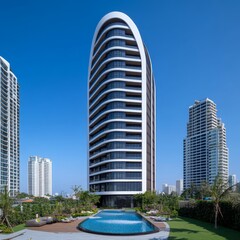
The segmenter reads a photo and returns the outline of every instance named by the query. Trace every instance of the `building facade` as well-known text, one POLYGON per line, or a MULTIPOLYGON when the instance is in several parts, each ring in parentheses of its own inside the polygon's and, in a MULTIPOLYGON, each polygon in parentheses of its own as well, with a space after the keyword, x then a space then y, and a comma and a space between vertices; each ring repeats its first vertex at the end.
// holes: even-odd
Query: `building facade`
POLYGON ((111 12, 103 17, 97 25, 93 39, 90 56, 88 88, 89 128, 88 180, 89 190, 93 191, 102 196, 102 205, 111 206, 127 206, 132 205, 133 194, 142 193, 148 190, 155 190, 155 83, 152 71, 151 61, 146 48, 142 41, 139 31, 133 21, 126 14, 119 12, 111 12))
MULTIPOLYGON (((228 180, 229 184, 229 188, 230 187, 237 184, 237 177, 234 173, 233 175, 229 175, 229 182, 228 180)), ((232 189, 235 191, 236 190, 236 186, 235 185, 232 189)))
POLYGON ((28 192, 30 195, 42 197, 48 194, 52 196, 52 162, 51 160, 47 158, 42 158, 37 156, 33 156, 29 158, 28 165, 28 192))
POLYGON ((0 57, 0 83, 1 92, 0 90, 1 102, 0 101, 1 109, 0 113, 1 119, 1 129, 0 138, 1 142, 0 149, 1 154, 0 161, 0 191, 2 191, 5 185, 11 196, 15 196, 19 191, 19 160, 19 110, 20 106, 19 97, 19 86, 18 81, 16 77, 12 71, 8 62, 4 58, 0 57))
POLYGON ((176 192, 176 186, 172 185, 164 184, 162 186, 162 192, 168 195, 169 195, 176 192))
POLYGON ((182 194, 183 190, 183 179, 179 179, 181 180, 177 180, 176 183, 176 191, 177 195, 181 196, 180 195, 182 194))
POLYGON ((202 182, 213 183, 217 175, 222 178, 224 182, 228 183, 228 149, 226 143, 226 130, 223 123, 221 121, 217 116, 216 104, 208 98, 202 101, 195 101, 195 104, 189 108, 189 121, 187 125, 187 136, 184 140, 184 189, 189 188, 193 184, 196 186, 200 186, 202 182))

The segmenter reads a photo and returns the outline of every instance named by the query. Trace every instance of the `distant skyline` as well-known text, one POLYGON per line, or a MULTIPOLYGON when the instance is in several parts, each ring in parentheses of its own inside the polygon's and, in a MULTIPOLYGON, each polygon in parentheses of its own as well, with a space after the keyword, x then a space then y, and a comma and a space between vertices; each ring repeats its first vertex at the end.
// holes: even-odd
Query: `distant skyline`
POLYGON ((177 179, 182 179, 183 152, 183 140, 186 135, 186 125, 188 117, 188 107, 196 100, 201 100, 208 97, 216 103, 219 115, 225 124, 229 151, 229 175, 236 174, 239 180, 240 174, 240 97, 239 93, 240 85, 240 33, 239 29, 240 21, 240 1, 205 0, 203 1, 160 1, 154 0, 145 1, 133 0, 126 2, 118 0, 110 2, 106 0, 82 2, 77 0, 67 1, 47 0, 25 1, 10 0, 1 2, 0 12, 2 21, 0 44, 0 55, 8 61, 20 84, 20 190, 27 193, 27 164, 29 156, 38 155, 51 158, 53 166, 53 193, 70 192, 73 185, 87 186, 87 85, 89 58, 92 38, 98 21, 107 13, 111 11, 120 11, 126 13, 136 23, 151 56, 157 91, 157 189, 161 190, 162 183, 175 184, 177 179))

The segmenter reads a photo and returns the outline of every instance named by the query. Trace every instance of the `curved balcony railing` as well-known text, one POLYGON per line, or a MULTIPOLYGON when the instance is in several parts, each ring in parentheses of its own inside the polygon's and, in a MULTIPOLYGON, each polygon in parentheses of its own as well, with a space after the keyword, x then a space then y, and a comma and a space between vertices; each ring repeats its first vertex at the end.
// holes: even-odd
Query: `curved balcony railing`
POLYGON ((102 66, 110 64, 112 62, 118 61, 140 63, 141 61, 140 57, 135 57, 130 55, 126 55, 122 56, 116 54, 116 56, 109 56, 105 58, 104 57, 104 61, 100 62, 97 67, 97 69, 93 69, 91 72, 90 79, 93 79, 96 74, 101 74, 101 73, 106 67, 106 66, 104 67, 102 66))
POLYGON ((129 113, 127 112, 141 113, 141 109, 137 110, 134 110, 130 108, 128 109, 117 108, 114 108, 110 109, 106 109, 97 114, 94 118, 90 120, 89 124, 90 128, 92 125, 96 124, 96 123, 100 117, 101 117, 109 113, 114 112, 122 112, 129 113))
MULTIPOLYGON (((94 156, 102 152, 104 152, 108 150, 115 150, 124 149, 131 150, 129 149, 134 150, 132 149, 137 150, 143 149, 142 148, 142 147, 140 143, 138 145, 136 144, 134 145, 133 143, 132 145, 128 144, 122 144, 122 146, 116 147, 117 146, 112 146, 104 147, 100 149, 96 150, 93 150, 93 152, 90 152, 90 157, 94 156)), ((114 141, 113 143, 115 143, 114 141)))
POLYGON ((122 27, 124 28, 122 29, 129 29, 128 25, 126 23, 120 22, 113 22, 115 23, 111 23, 102 28, 98 33, 97 37, 96 38, 95 45, 97 45, 101 38, 102 38, 103 34, 110 30, 111 29, 122 27))
MULTIPOLYGON (((132 34, 127 34, 124 32, 116 32, 116 30, 124 30, 126 29, 121 29, 113 28, 115 29, 110 29, 108 33, 106 34, 105 38, 100 41, 99 44, 95 45, 93 55, 93 59, 97 54, 97 53, 104 45, 107 42, 112 39, 125 39, 131 41, 135 41, 135 39, 132 34), (110 31, 115 31, 115 33, 113 32, 110 31), (109 35, 107 34, 110 33, 109 35)), ((101 54, 100 52, 98 55, 101 54)))
POLYGON ((114 137, 107 137, 107 136, 104 138, 99 141, 98 141, 94 144, 90 145, 89 149, 90 151, 94 149, 96 147, 98 147, 102 145, 103 144, 110 142, 122 140, 127 141, 131 140, 136 141, 136 142, 141 141, 141 136, 137 136, 133 137, 132 136, 114 137))
MULTIPOLYGON (((142 96, 137 97, 133 96, 126 96, 126 94, 124 95, 116 95, 118 94, 114 95, 115 94, 110 95, 111 93, 115 93, 114 92, 110 92, 109 94, 108 92, 108 95, 104 97, 103 98, 99 103, 95 104, 91 104, 91 106, 89 108, 90 116, 92 111, 93 112, 97 110, 97 109, 105 104, 106 104, 110 101, 109 100, 117 99, 116 100, 124 99, 122 100, 136 100, 135 102, 141 103, 142 98, 140 97, 142 96)), ((125 93, 124 91, 121 92, 125 93)), ((104 94, 102 95, 104 96, 104 94)))
POLYGON ((103 121, 103 122, 95 124, 97 125, 93 127, 95 128, 91 129, 92 130, 88 133, 91 134, 93 134, 100 128, 104 125, 109 123, 116 122, 132 123, 142 123, 142 120, 140 119, 139 118, 134 120, 135 119, 121 118, 116 118, 118 117, 111 119, 103 121))
MULTIPOLYGON (((116 46, 120 47, 122 46, 123 48, 126 44, 126 41, 136 42, 135 41, 134 37, 126 36, 113 36, 106 38, 96 50, 92 57, 92 64, 94 64, 96 63, 103 52, 110 47, 116 46), (113 44, 113 42, 119 43, 117 44, 113 44)), ((129 45, 130 47, 133 45, 129 45)))
POLYGON ((140 52, 137 46, 131 45, 126 43, 126 41, 133 41, 135 40, 127 37, 115 36, 114 36, 105 40, 100 48, 98 48, 102 50, 98 50, 92 57, 92 65, 91 69, 97 65, 98 61, 100 61, 101 60, 103 55, 108 52, 108 50, 120 49, 128 51, 140 52))
POLYGON ((124 160, 125 161, 132 161, 136 162, 137 161, 141 161, 142 157, 141 151, 136 153, 132 152, 131 153, 130 155, 129 152, 114 152, 110 154, 109 154, 90 160, 90 167, 95 167, 106 163, 113 162, 120 162, 124 160))
POLYGON ((126 116, 125 112, 120 112, 123 114, 111 115, 109 114, 101 120, 96 123, 95 123, 93 128, 92 129, 90 125, 90 133, 94 131, 96 129, 103 123, 110 120, 117 119, 130 120, 139 121, 139 123, 142 119, 141 116, 135 117, 126 116))
POLYGON ((142 129, 140 128, 113 128, 111 129, 106 129, 102 130, 96 134, 93 135, 95 136, 90 136, 90 144, 93 140, 94 141, 103 135, 111 132, 123 131, 128 132, 137 133, 141 133, 142 131, 142 129))
POLYGON ((97 59, 92 59, 91 66, 91 70, 92 70, 101 64, 101 63, 105 58, 108 53, 114 50, 122 50, 126 52, 127 53, 126 55, 132 56, 133 53, 138 54, 140 57, 139 49, 127 48, 129 47, 123 46, 114 46, 112 47, 106 48, 98 57, 97 59), (129 53, 131 52, 132 54, 129 53))
MULTIPOLYGON (((101 95, 105 92, 107 93, 110 90, 116 89, 117 90, 121 89, 126 90, 130 90, 127 92, 132 92, 141 93, 141 85, 139 86, 126 86, 126 85, 125 81, 112 81, 106 84, 106 85, 101 91, 97 92, 97 97, 93 102, 90 98, 90 107, 98 100, 96 99, 100 99, 101 95)), ((94 94, 91 95, 91 96, 92 97, 94 94)))
POLYGON ((90 96, 90 100, 94 97, 97 92, 98 94, 99 89, 105 85, 111 82, 118 81, 134 83, 141 83, 141 77, 139 76, 133 77, 124 75, 120 76, 114 76, 108 75, 107 77, 97 83, 95 87, 90 89, 90 93, 89 91, 90 96))
POLYGON ((129 110, 133 111, 136 110, 140 110, 143 108, 139 106, 126 106, 125 102, 132 103, 141 103, 141 101, 140 100, 136 100, 122 99, 118 99, 120 98, 113 100, 113 99, 105 101, 106 102, 101 103, 101 104, 98 109, 95 110, 90 113, 89 112, 89 117, 91 118, 90 122, 94 120, 101 114, 105 111, 113 109, 118 109, 129 110), (116 102, 123 103, 121 104, 116 104, 116 102), (100 107, 105 106, 102 108, 100 107), (111 104, 112 103, 114 104, 111 104))

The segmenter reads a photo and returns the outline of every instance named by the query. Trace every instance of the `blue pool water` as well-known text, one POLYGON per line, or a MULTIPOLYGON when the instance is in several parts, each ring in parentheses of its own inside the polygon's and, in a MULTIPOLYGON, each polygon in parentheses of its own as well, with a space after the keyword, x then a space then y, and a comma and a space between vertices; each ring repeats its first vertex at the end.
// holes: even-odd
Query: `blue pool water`
POLYGON ((104 210, 92 217, 91 217, 79 224, 78 228, 84 231, 103 234, 122 235, 142 234, 151 233, 159 231, 155 226, 146 220, 140 215, 138 213, 112 210, 104 210))

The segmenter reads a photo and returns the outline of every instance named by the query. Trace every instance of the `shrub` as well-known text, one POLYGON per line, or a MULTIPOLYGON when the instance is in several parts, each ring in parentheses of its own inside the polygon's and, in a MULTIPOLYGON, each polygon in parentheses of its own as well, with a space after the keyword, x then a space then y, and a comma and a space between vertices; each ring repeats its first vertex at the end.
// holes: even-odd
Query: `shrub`
POLYGON ((3 233, 12 233, 13 232, 11 228, 7 227, 3 230, 3 233))

